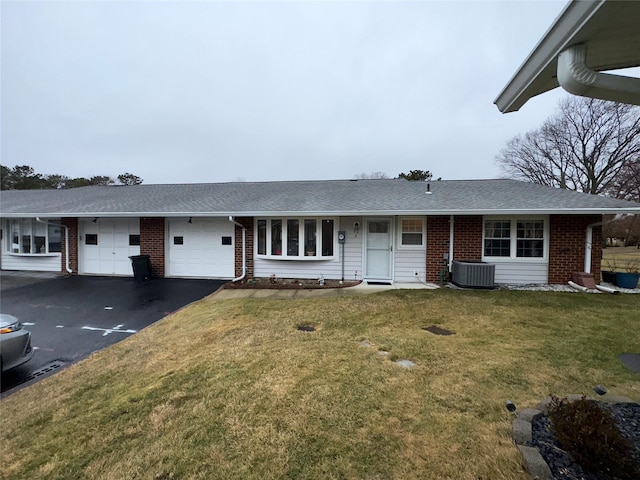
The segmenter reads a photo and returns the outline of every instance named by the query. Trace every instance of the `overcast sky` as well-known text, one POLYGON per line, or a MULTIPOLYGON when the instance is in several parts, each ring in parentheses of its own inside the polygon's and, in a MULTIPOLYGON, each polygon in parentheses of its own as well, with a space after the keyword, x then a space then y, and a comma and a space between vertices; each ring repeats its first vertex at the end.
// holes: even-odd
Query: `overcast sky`
POLYGON ((565 5, 565 1, 472 2, 396 1, 179 2, 157 1, 1 1, 1 163, 6 166, 30 165, 39 173, 84 177, 130 172, 143 178, 145 183, 177 183, 321 179, 346 179, 380 170, 392 177, 412 169, 428 170, 445 179, 499 178, 494 158, 511 137, 539 127, 565 95, 558 89, 530 100, 518 113, 501 114, 492 102, 565 5))

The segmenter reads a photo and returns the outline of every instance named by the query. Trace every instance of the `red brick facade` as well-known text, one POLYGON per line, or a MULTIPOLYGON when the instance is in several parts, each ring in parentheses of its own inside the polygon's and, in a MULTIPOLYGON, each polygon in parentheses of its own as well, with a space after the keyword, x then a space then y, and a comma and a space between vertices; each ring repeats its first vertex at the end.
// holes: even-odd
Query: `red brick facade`
MULTIPOLYGON (((254 240, 253 217, 243 217, 239 218, 235 218, 235 221, 243 225, 246 230, 245 236, 246 248, 246 273, 245 278, 252 278, 254 273, 254 264, 253 260, 254 256, 254 240)), ((242 274, 242 251, 243 247, 242 238, 242 229, 236 225, 234 242, 235 246, 235 276, 239 278, 242 274)))
MULTIPOLYGON (((584 271, 587 226, 602 221, 601 215, 587 215, 583 216, 571 215, 552 215, 550 219, 549 250, 549 263, 548 284, 563 284, 571 279, 572 273, 584 271)), ((602 252, 602 245, 601 226, 593 228, 592 250, 591 257, 591 271, 597 284, 600 280, 600 268, 602 252)))
MULTIPOLYGON (((68 249, 69 253, 69 266, 73 274, 78 274, 78 218, 61 218, 61 224, 67 227, 68 231, 69 247, 68 249)), ((66 268, 66 253, 67 249, 66 247, 67 235, 65 234, 62 239, 61 245, 62 257, 62 261, 61 270, 63 273, 67 273, 66 268)))
POLYGON ((454 216, 454 253, 453 258, 457 260, 478 260, 482 258, 483 250, 483 217, 479 216, 454 216))
MULTIPOLYGON (((601 215, 550 215, 549 220, 549 251, 548 284, 563 284, 570 280, 573 273, 584 271, 585 245, 587 226, 601 221, 601 215)), ((427 220, 426 253, 426 279, 430 282, 439 283, 441 272, 448 266, 450 221, 450 216, 428 216, 427 220)), ((482 258, 483 242, 483 216, 454 216, 454 259, 465 260, 477 260, 482 258)), ((165 277, 165 218, 140 218, 140 253, 150 256, 153 277, 165 277)), ((246 279, 254 276, 254 223, 252 217, 240 217, 235 220, 246 228, 246 279)), ((61 223, 69 229, 69 254, 70 266, 74 274, 78 274, 78 218, 63 218, 61 223)), ((593 227, 591 272, 599 283, 602 246, 601 226, 593 227)), ((242 276, 242 228, 235 226, 235 276, 242 276)), ((61 270, 65 272, 66 263, 65 236, 62 245, 62 261, 61 270)))
MULTIPOLYGON (((427 240, 426 277, 429 282, 440 282, 441 271, 448 267, 450 220, 450 216, 428 216, 427 221, 427 240)), ((482 256, 482 216, 454 216, 454 251, 453 258, 460 260, 479 260, 482 256)))
POLYGON ((165 218, 143 218, 140 218, 140 255, 149 255, 151 267, 152 276, 156 278, 161 278, 165 276, 165 218))
POLYGON ((440 281, 440 274, 441 270, 447 267, 448 263, 447 257, 449 252, 449 216, 428 216, 426 222, 427 226, 426 245, 426 281, 437 283, 440 281))

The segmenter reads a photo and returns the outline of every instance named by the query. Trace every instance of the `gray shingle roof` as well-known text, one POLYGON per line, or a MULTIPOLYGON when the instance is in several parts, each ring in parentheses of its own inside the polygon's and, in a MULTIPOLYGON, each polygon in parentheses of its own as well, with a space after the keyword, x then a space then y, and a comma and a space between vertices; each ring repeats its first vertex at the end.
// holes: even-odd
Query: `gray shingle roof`
POLYGON ((553 188, 512 180, 457 180, 433 181, 429 183, 431 193, 427 194, 427 183, 395 179, 391 180, 346 180, 200 184, 168 184, 128 186, 97 186, 63 190, 43 190, 1 191, 0 196, 0 214, 5 217, 34 216, 52 217, 115 216, 210 216, 303 215, 426 214, 445 215, 454 214, 571 213, 640 213, 640 204, 553 188))

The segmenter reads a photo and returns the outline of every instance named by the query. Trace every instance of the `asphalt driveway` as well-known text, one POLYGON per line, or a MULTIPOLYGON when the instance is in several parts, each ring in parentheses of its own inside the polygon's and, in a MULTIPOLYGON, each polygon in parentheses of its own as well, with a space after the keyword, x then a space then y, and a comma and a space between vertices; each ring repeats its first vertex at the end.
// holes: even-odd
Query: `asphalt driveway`
POLYGON ((32 334, 32 344, 36 351, 31 361, 2 375, 2 396, 9 394, 19 386, 25 386, 45 377, 97 351, 122 340, 171 313, 214 292, 226 282, 217 280, 155 279, 139 283, 132 278, 111 277, 63 276, 57 277, 6 273, 2 272, 0 279, 1 292, 0 311, 18 317, 32 334))

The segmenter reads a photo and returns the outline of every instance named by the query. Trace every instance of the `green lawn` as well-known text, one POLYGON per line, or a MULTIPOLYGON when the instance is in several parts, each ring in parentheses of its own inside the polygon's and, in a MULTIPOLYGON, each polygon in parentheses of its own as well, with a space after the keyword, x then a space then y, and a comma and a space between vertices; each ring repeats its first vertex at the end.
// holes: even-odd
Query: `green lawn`
POLYGON ((640 399, 640 377, 621 366, 616 357, 621 352, 640 352, 640 295, 622 295, 500 291, 465 291, 445 289, 430 291, 391 291, 380 294, 299 300, 203 300, 163 320, 120 343, 0 402, 1 478, 10 479, 335 479, 527 479, 511 437, 511 416, 503 406, 509 398, 520 407, 533 406, 547 394, 590 393, 593 385, 605 384, 611 393, 640 399), (439 336, 420 329, 433 324, 454 331, 455 335, 439 336), (417 366, 410 370, 396 365, 394 359, 411 359, 417 366), (295 330, 302 323, 316 326, 313 334, 295 330))

